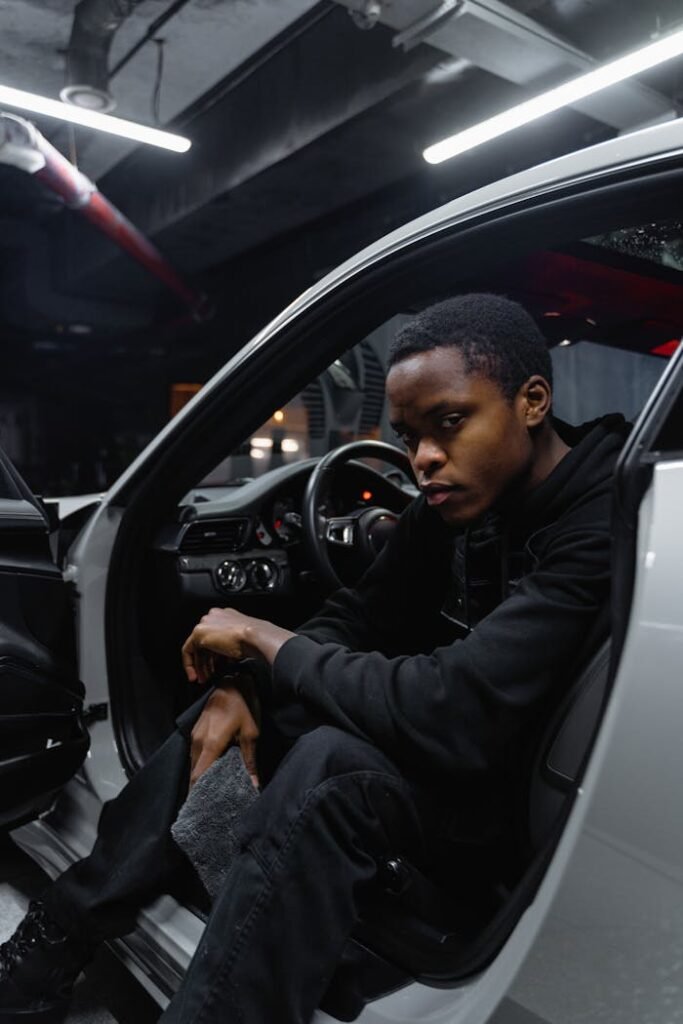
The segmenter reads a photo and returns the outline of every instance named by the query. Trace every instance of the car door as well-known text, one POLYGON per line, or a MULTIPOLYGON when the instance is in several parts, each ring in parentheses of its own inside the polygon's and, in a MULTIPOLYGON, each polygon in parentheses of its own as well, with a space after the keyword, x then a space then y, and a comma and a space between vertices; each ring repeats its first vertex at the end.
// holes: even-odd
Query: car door
POLYGON ((5 830, 37 816, 48 807, 57 790, 77 771, 87 752, 89 742, 82 718, 83 688, 77 677, 72 610, 67 585, 51 556, 49 522, 46 512, 0 449, 0 830, 5 830))

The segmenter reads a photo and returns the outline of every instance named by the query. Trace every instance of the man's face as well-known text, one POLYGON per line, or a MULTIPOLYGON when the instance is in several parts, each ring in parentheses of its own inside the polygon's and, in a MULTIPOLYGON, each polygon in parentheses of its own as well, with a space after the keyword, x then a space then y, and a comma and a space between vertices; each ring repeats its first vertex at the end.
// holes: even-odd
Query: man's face
POLYGON ((448 524, 462 526, 475 521, 496 503, 503 493, 516 484, 522 485, 531 472, 534 451, 528 427, 528 405, 523 388, 511 402, 504 396, 497 383, 484 376, 466 373, 461 353, 454 347, 445 346, 411 356, 394 365, 389 372, 386 387, 391 424, 406 445, 417 481, 428 502, 448 524))

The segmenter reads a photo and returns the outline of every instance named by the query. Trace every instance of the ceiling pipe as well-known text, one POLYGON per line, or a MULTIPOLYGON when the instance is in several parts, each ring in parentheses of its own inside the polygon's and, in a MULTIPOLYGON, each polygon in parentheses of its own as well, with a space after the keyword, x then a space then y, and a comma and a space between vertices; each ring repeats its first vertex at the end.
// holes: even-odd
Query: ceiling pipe
POLYGON ((67 83, 60 93, 61 100, 104 113, 114 110, 115 101, 109 90, 109 54, 114 35, 121 25, 143 0, 80 0, 75 9, 70 39, 67 50, 67 83))
POLYGON ((162 27, 186 6, 189 0, 174 0, 168 9, 152 22, 151 22, 143 35, 119 60, 109 71, 109 80, 119 73, 126 64, 149 42, 155 39, 156 35, 162 27))
POLYGON ((208 315, 206 298, 186 283, 156 248, 131 222, 98 191, 97 187, 40 134, 33 124, 14 115, 0 113, 0 163, 14 166, 31 174, 62 199, 67 207, 76 210, 160 281, 189 307, 194 319, 202 320, 208 315))

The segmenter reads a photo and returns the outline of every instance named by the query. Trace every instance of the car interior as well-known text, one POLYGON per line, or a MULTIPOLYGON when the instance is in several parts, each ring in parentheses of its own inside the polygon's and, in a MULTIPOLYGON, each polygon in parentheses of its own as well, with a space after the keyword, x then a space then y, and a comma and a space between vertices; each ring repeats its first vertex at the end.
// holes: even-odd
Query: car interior
MULTIPOLYGON (((616 410, 635 422, 680 340, 683 303, 683 223, 669 215, 678 182, 664 181, 654 203, 635 182, 613 190, 608 203, 594 197, 573 210, 569 231, 566 215, 528 214, 523 246, 515 233, 515 218, 459 234, 457 242, 437 238, 425 254, 409 263, 403 254, 379 272, 300 318, 295 337, 286 324, 268 350, 268 372, 253 373, 263 354, 254 348, 249 381, 237 365, 233 382, 188 423, 184 445, 161 452, 159 478, 118 496, 126 509, 112 563, 108 616, 112 710, 126 769, 132 772, 171 731, 175 718, 199 693, 183 677, 178 650, 197 620, 210 606, 226 604, 294 629, 318 608, 337 580, 348 585, 362 573, 417 490, 403 455, 389 455, 378 442, 400 448, 389 427, 383 395, 388 349, 398 326, 417 309, 459 291, 492 291, 519 300, 538 320, 550 346, 555 376, 555 415, 576 424, 616 410), (367 444, 350 448, 310 484, 321 459, 354 443, 367 444)), ((520 844, 510 855, 509 871, 465 902, 456 864, 450 892, 397 857, 386 864, 382 889, 350 943, 324 1006, 340 1020, 354 1020, 365 1002, 414 978, 439 986, 456 985, 491 961, 533 897, 567 817, 604 707, 618 652, 606 642, 573 682, 533 756, 528 790, 520 808, 520 844)), ((179 894, 201 912, 196 893, 179 894)))

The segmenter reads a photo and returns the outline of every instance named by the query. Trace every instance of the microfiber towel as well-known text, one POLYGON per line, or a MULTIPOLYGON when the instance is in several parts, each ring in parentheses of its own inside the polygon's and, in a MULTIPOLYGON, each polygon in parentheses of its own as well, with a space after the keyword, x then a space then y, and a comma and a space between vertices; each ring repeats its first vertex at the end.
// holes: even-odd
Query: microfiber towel
POLYGON ((245 768, 239 747, 232 746, 203 773, 192 788, 171 829, 174 841, 193 865, 210 896, 215 899, 222 886, 239 845, 239 837, 243 816, 259 795, 245 768))

